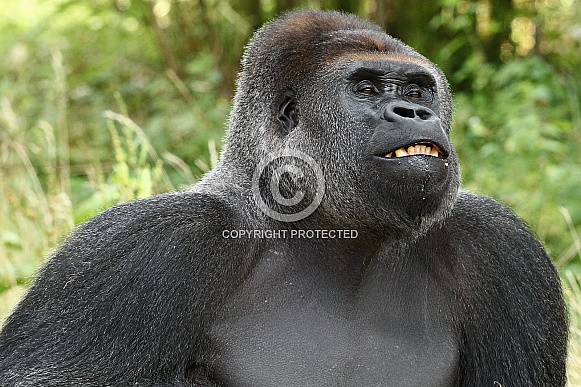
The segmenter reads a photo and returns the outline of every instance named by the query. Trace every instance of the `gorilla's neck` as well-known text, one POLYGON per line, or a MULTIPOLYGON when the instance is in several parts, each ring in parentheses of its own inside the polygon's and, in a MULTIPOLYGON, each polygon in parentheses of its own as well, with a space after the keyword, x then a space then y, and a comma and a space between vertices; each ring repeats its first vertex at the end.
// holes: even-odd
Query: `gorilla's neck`
POLYGON ((286 238, 273 239, 266 241, 268 253, 275 251, 282 256, 286 256, 285 260, 293 269, 314 275, 313 281, 321 281, 336 289, 343 289, 355 295, 364 283, 369 283, 375 276, 374 272, 381 268, 381 272, 393 273, 394 279, 388 274, 381 282, 395 282, 397 278, 405 275, 406 278, 419 270, 424 270, 427 262, 420 262, 419 257, 406 253, 414 243, 411 239, 407 241, 388 238, 373 232, 361 230, 354 234, 340 235, 335 234, 335 238, 330 238, 329 234, 334 229, 329 229, 305 227, 308 222, 303 222, 300 228, 285 228, 281 226, 281 230, 286 230, 286 238), (329 233, 316 235, 315 230, 328 231, 329 233), (304 234, 289 234, 293 229, 304 234), (314 232, 309 235, 309 230, 314 232))
POLYGON ((293 251, 293 261, 301 267, 312 267, 314 272, 327 273, 330 280, 341 282, 342 286, 357 287, 366 275, 368 267, 375 262, 378 251, 383 244, 381 239, 370 234, 361 235, 357 234, 335 235, 334 239, 328 236, 333 230, 317 229, 322 232, 328 230, 328 234, 320 234, 318 238, 308 238, 307 231, 313 229, 306 229, 302 237, 291 237, 288 233, 283 243, 289 251, 293 251))

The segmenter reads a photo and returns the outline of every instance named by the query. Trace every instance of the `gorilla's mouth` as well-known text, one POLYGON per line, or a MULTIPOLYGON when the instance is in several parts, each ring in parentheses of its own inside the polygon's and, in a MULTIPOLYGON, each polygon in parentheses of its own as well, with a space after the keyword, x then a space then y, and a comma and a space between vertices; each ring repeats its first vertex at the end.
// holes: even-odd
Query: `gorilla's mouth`
POLYGON ((442 151, 437 145, 431 142, 420 142, 413 144, 402 147, 396 150, 392 151, 381 157, 386 158, 399 158, 403 157, 420 155, 424 155, 445 159, 446 155, 442 151))

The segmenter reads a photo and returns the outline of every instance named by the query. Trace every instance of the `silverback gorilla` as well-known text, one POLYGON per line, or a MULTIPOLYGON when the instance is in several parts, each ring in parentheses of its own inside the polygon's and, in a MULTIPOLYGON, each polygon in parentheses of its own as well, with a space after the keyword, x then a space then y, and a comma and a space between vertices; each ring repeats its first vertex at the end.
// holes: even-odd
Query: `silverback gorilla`
POLYGON ((460 190, 459 164, 449 138, 453 103, 446 79, 434 64, 372 23, 338 12, 301 11, 285 15, 259 29, 245 50, 226 141, 220 164, 189 191, 157 196, 114 207, 81 226, 51 258, 3 328, 0 339, 0 385, 7 386, 564 386, 567 332, 566 317, 559 279, 544 249, 516 216, 495 201, 460 190))

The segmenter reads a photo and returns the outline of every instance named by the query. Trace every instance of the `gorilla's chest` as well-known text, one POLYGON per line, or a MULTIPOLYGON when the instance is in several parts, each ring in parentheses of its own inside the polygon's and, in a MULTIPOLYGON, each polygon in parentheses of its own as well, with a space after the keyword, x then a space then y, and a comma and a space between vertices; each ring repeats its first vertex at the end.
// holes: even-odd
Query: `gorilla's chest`
POLYGON ((316 276, 313 270, 300 271, 269 267, 265 272, 260 270, 241 287, 224 308, 222 316, 213 326, 212 339, 219 354, 215 372, 230 386, 454 386, 458 360, 455 339, 447 317, 448 313, 440 295, 430 286, 421 285, 423 289, 411 289, 395 294, 392 288, 373 281, 354 292, 338 287, 337 283, 324 276, 316 276))

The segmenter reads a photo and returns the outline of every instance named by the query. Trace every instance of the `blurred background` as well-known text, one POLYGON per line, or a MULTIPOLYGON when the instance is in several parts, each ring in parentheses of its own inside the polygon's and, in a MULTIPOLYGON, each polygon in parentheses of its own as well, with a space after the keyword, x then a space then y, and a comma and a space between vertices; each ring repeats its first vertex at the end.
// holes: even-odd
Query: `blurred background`
POLYGON ((255 28, 286 10, 300 8, 343 10, 368 17, 439 65, 449 78, 454 94, 456 110, 453 138, 460 157, 464 188, 499 199, 524 218, 548 249, 563 279, 571 316, 570 385, 581 385, 581 7, 579 0, 363 0, 233 0, 0 0, 0 241, 0 324, 22 295, 41 264, 77 224, 115 204, 162 192, 185 189, 217 162, 243 48, 255 28))

